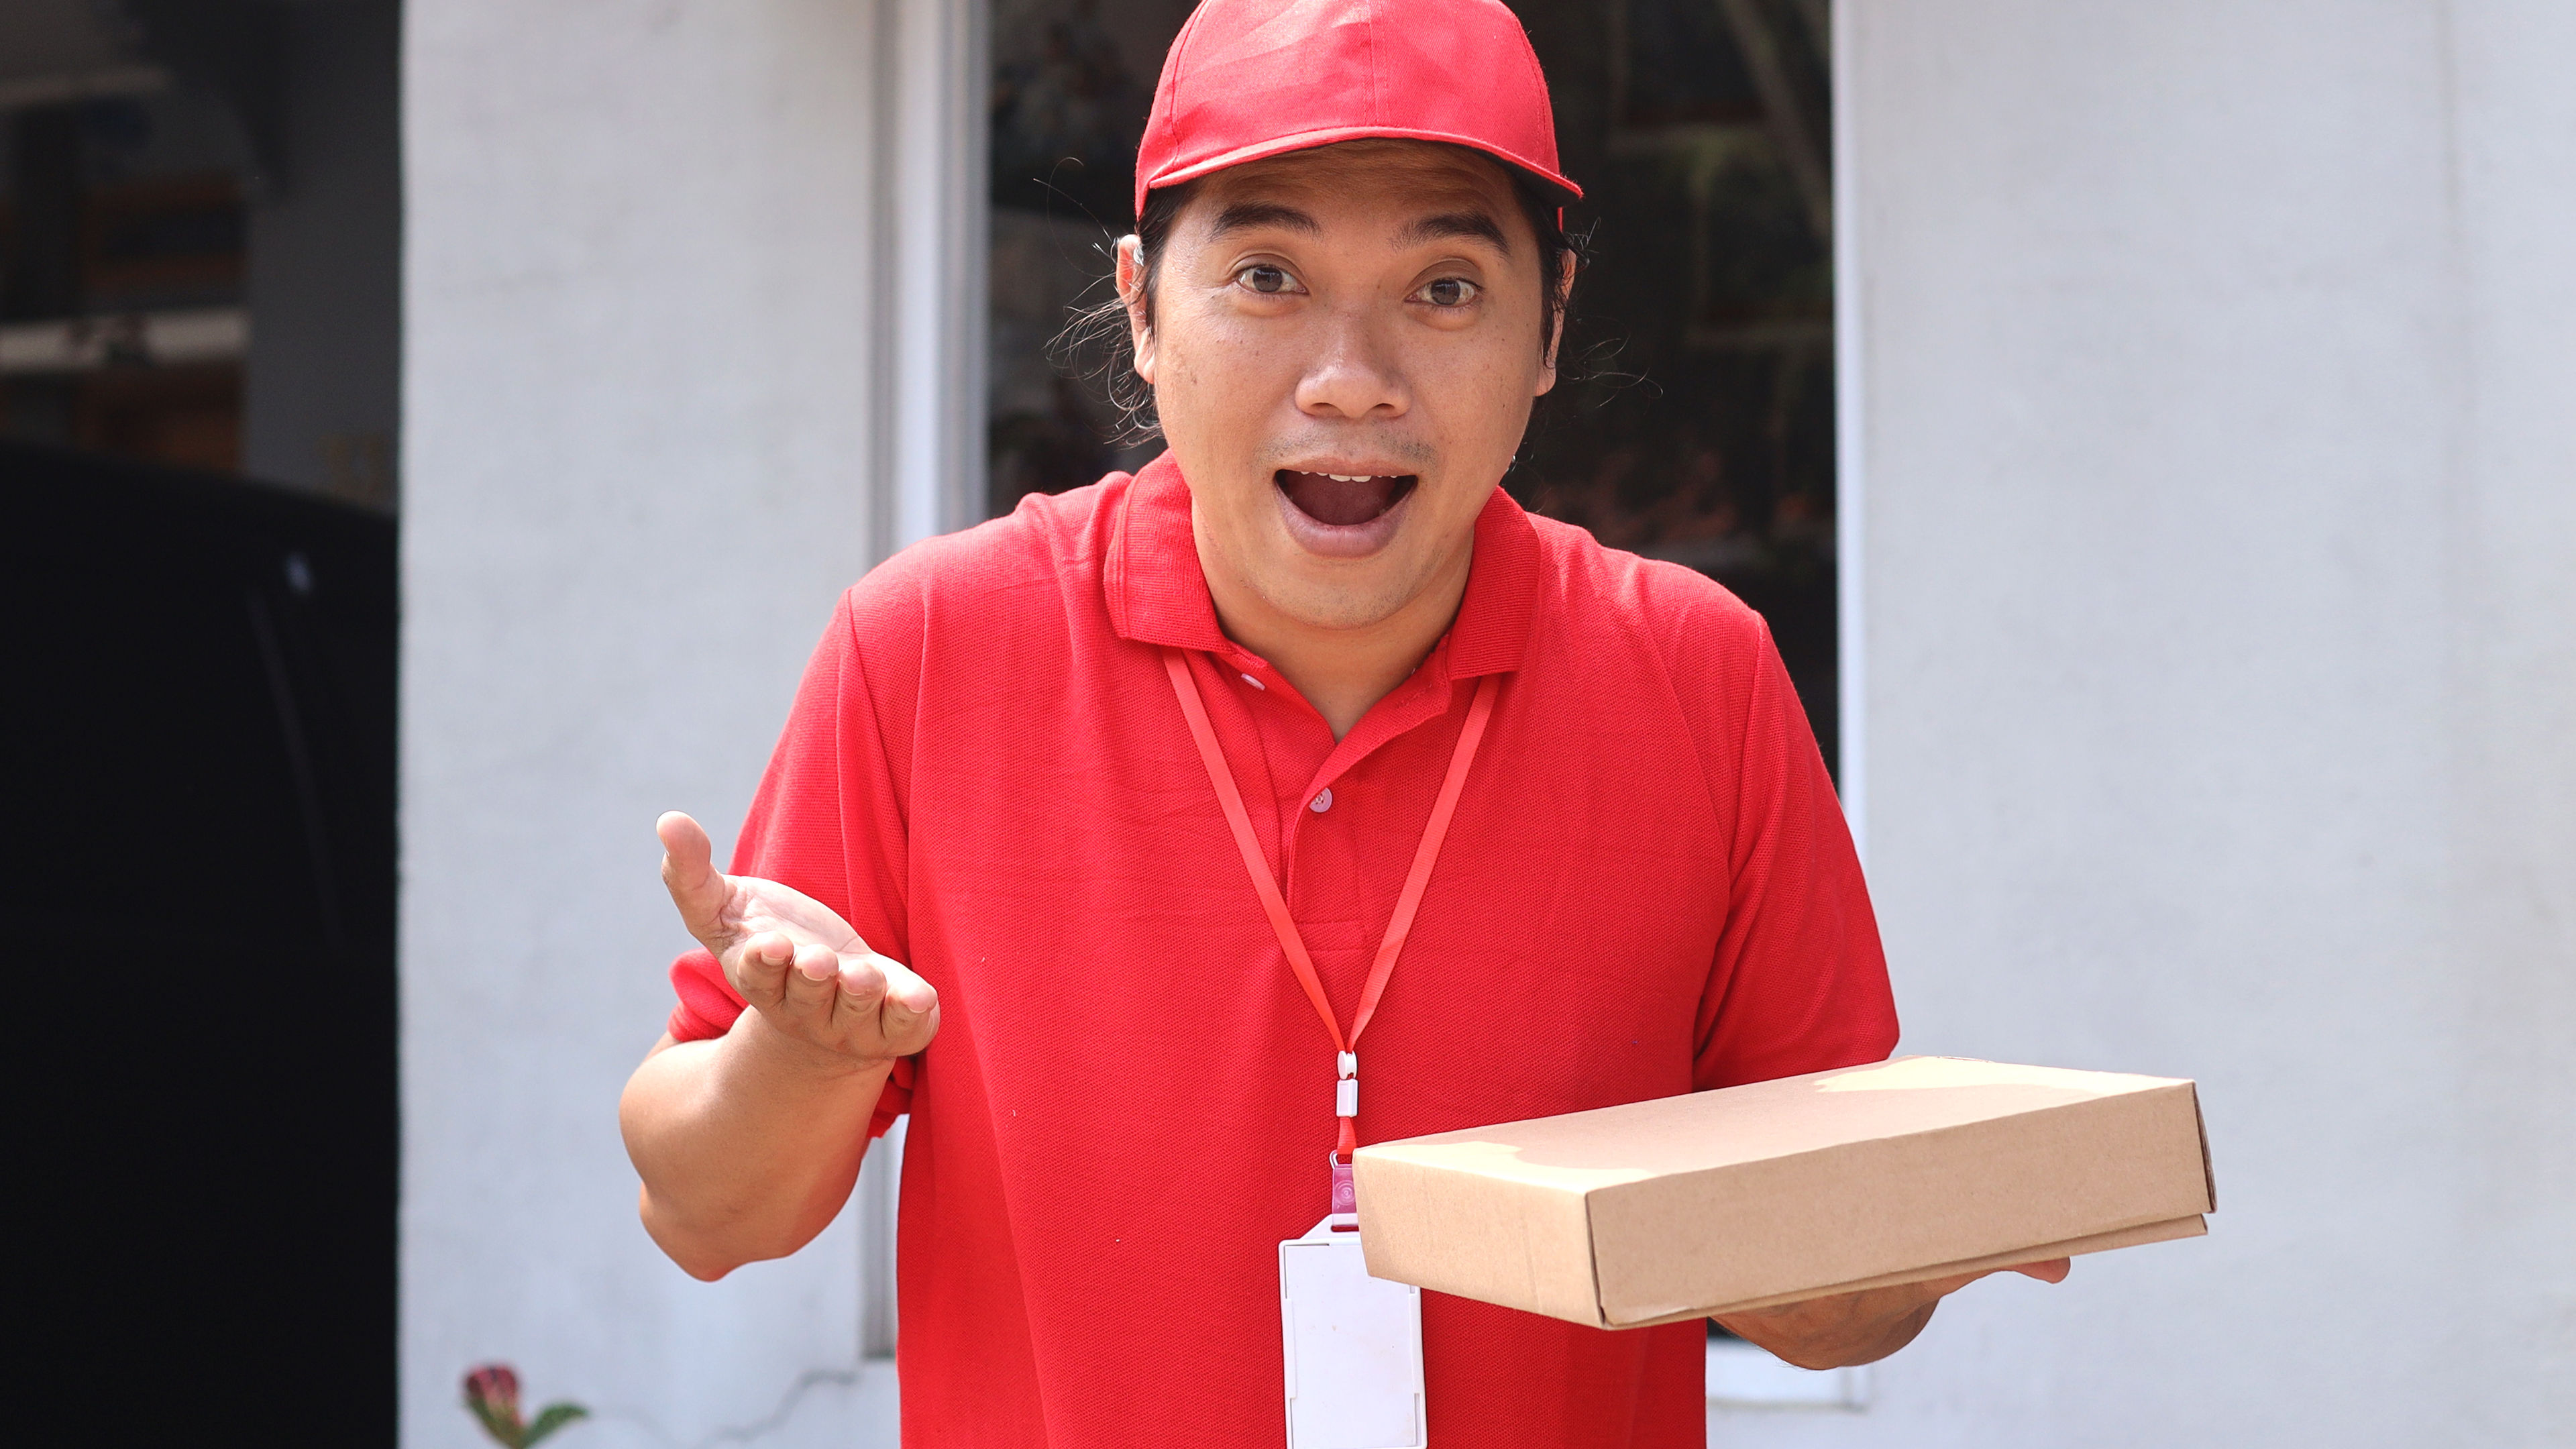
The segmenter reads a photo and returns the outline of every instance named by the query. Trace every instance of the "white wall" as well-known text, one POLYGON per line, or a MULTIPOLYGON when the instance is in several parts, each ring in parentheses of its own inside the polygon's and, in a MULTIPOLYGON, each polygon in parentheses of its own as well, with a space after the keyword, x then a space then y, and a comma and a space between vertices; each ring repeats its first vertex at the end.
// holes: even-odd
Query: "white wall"
POLYGON ((588 1446, 883 1442, 891 1369, 861 1365, 858 1236, 847 1218, 798 1257, 701 1286, 664 1261, 635 1223, 633 1177, 614 1130, 614 1099, 671 1004, 661 967, 685 945, 656 879, 655 813, 685 806, 729 840, 834 598, 893 538, 872 532, 886 449, 869 335, 887 258, 877 221, 880 19, 865 0, 414 0, 405 7, 404 670, 403 680, 404 1442, 422 1447, 476 1442, 456 1402, 456 1376, 483 1358, 514 1360, 535 1397, 574 1396, 600 1413, 577 1434, 588 1446))
POLYGON ((2576 672, 2576 185, 2576 10, 2554 0, 2170 0, 1848 0, 1838 29, 1851 422, 1865 604, 1847 626, 1862 653, 1869 863, 1908 1031, 1904 1047, 2200 1078, 2220 1189, 2210 1238, 2079 1261, 2067 1285, 1979 1284, 1875 1377, 1874 1405, 1861 1414, 1717 1414, 1718 1444, 2556 1446, 2576 1440, 2576 672))

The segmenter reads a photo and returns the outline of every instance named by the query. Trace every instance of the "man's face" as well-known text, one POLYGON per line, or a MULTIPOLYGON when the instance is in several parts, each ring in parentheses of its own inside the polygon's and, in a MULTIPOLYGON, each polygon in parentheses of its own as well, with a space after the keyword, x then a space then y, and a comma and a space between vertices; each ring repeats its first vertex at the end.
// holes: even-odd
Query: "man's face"
POLYGON ((1499 164, 1429 143, 1364 140, 1223 170, 1202 181, 1171 229, 1159 267, 1150 329, 1142 325, 1131 239, 1120 270, 1136 329, 1137 371, 1153 388, 1164 433, 1191 488, 1202 554, 1282 615, 1313 628, 1358 629, 1386 620, 1466 562, 1476 517, 1519 446, 1534 399, 1555 381, 1541 344, 1547 318, 1535 239, 1499 164))

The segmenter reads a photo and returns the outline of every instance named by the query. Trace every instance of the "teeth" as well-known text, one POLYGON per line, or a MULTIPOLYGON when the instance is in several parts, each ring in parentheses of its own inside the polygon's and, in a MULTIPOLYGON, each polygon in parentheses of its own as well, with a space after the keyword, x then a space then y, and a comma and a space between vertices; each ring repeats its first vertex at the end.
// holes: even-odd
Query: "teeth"
POLYGON ((1327 474, 1323 475, 1338 481, 1353 482, 1361 482, 1372 481, 1377 475, 1343 475, 1327 474))

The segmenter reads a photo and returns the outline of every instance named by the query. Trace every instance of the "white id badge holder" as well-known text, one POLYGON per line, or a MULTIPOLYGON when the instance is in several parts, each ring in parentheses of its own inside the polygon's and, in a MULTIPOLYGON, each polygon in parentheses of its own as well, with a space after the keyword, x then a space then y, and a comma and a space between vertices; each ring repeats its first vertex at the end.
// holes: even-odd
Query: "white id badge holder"
POLYGON ((1418 1288, 1368 1276, 1353 1217, 1334 1213, 1302 1237, 1279 1244, 1288 1449, 1425 1449, 1427 1437, 1418 1288))

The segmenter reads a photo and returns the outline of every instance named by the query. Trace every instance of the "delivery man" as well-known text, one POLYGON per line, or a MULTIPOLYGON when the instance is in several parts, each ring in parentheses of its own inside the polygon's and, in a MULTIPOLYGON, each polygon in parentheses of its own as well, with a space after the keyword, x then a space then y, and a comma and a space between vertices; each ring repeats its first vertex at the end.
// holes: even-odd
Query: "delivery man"
MULTIPOLYGON (((649 1233, 697 1277, 796 1251, 843 1207, 870 1137, 910 1112, 900 1214, 900 1357, 906 1442, 925 1445, 1261 1445, 1283 1441, 1280 1244, 1318 1224, 1360 1144, 1882 1060, 1898 1030, 1863 879, 1818 751, 1761 619, 1712 581, 1524 513, 1499 487, 1554 367, 1571 268, 1549 95, 1520 25, 1497 0, 1206 0, 1171 47, 1140 148, 1137 233, 1119 243, 1116 282, 1168 450, 1150 464, 902 552, 846 592, 810 664, 725 876, 688 816, 664 816, 665 882, 701 950, 672 969, 680 1003, 621 1106, 649 1233)), ((1704 1437, 1700 1324, 1611 1332, 1426 1293, 1417 1330, 1431 1441, 1444 1446, 1696 1446, 1704 1437)), ((1747 1338, 1808 1367, 1865 1362, 1903 1346, 1960 1278, 1727 1318, 1747 1338)))

